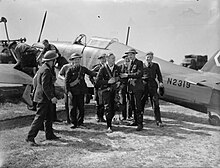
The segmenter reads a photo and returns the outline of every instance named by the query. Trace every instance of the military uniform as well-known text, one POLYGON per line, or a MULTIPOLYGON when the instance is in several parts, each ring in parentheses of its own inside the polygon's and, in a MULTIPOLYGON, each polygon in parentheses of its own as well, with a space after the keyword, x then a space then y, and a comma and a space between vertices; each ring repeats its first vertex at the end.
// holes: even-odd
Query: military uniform
POLYGON ((158 85, 156 81, 156 77, 161 84, 163 81, 159 65, 158 64, 153 62, 150 64, 149 65, 146 61, 144 68, 144 72, 143 79, 145 84, 144 85, 144 94, 142 98, 142 108, 144 111, 144 108, 146 101, 148 98, 149 95, 152 102, 153 109, 155 116, 155 118, 157 125, 161 123, 162 123, 161 118, 160 110, 159 105, 159 96, 157 92, 158 85))
MULTIPOLYGON (((96 102, 97 117, 97 121, 100 122, 105 122, 104 117, 104 105, 99 103, 99 99, 100 99, 98 95, 98 89, 99 89, 95 84, 94 86, 94 94, 96 102)), ((98 72, 103 65, 104 64, 99 63, 99 64, 94 65, 92 69, 92 71, 96 72, 97 74, 98 72)))
POLYGON ((89 92, 85 82, 85 74, 86 74, 90 76, 96 76, 96 73, 93 72, 89 70, 85 67, 80 65, 76 66, 77 65, 74 65, 68 69, 66 74, 65 81, 66 92, 71 92, 72 96, 71 106, 70 113, 70 117, 72 124, 74 124, 75 125, 71 128, 75 128, 78 126, 82 125, 84 120, 84 95, 89 92), (77 118, 77 109, 79 110, 79 114, 77 118), (74 83, 73 85, 70 83, 74 83))
POLYGON ((118 79, 119 81, 120 71, 120 67, 116 65, 115 64, 112 70, 111 70, 107 63, 106 65, 102 66, 98 73, 96 81, 96 87, 99 88, 100 97, 98 98, 102 99, 100 101, 100 105, 101 103, 105 105, 105 112, 107 123, 107 127, 108 129, 112 127, 112 120, 115 114, 116 108, 117 108, 115 100, 116 95, 118 90, 117 91, 117 87, 116 83, 112 84, 110 84, 107 82, 111 79, 109 78, 115 78, 117 83, 118 79))
POLYGON ((55 45, 51 44, 49 44, 48 47, 44 47, 41 53, 42 54, 44 55, 46 52, 50 50, 54 50, 58 55, 59 58, 61 55, 59 51, 56 47, 55 45))
MULTIPOLYGON (((42 51, 38 57, 37 60, 39 61, 40 58, 48 51, 55 51, 58 55, 58 59, 57 57, 56 61, 58 64, 57 68, 59 68, 60 69, 63 65, 68 63, 68 61, 63 57, 61 55, 59 51, 56 47, 55 45, 51 44, 50 45, 48 41, 49 40, 44 39, 46 40, 43 40, 43 45, 45 42, 49 44, 46 46, 45 45, 42 51)), ((62 121, 57 118, 56 108, 56 104, 53 105, 54 112, 53 117, 53 121, 61 122, 62 121)), ((54 73, 55 75, 55 72, 54 73)))
MULTIPOLYGON (((37 74, 36 85, 36 89, 34 95, 33 101, 38 103, 37 104, 37 110, 36 115, 33 122, 32 123, 31 128, 28 134, 26 141, 30 142, 34 142, 34 139, 37 135, 40 128, 41 128, 44 121, 45 119, 45 129, 46 139, 54 139, 59 138, 54 135, 52 127, 53 109, 53 105, 52 101, 55 97, 55 93, 53 85, 54 83, 54 79, 53 70, 51 66, 46 62, 40 67, 40 68, 37 74)), ((46 52, 45 56, 45 60, 47 58, 50 60, 48 61, 53 60, 57 58, 57 55, 54 53, 48 52, 48 55, 46 52)))

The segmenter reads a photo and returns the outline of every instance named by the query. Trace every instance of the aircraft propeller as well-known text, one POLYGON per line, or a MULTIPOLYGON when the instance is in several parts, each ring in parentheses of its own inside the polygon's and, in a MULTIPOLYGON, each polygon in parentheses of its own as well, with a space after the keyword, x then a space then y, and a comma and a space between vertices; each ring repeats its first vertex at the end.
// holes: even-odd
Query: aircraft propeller
POLYGON ((46 10, 45 12, 42 24, 40 32, 39 37, 37 42, 40 42, 41 37, 44 26, 46 20, 47 12, 46 10))
POLYGON ((7 19, 5 17, 1 17, 1 18, 0 22, 4 22, 5 29, 8 42, 10 41, 9 38, 8 32, 7 29, 7 24, 6 26, 7 19))

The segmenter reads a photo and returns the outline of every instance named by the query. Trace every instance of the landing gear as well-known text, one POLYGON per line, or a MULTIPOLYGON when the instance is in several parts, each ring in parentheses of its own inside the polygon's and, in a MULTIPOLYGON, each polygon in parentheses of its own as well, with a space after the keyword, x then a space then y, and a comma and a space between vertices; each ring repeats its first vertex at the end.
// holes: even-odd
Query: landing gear
POLYGON ((220 117, 218 115, 212 114, 210 113, 212 112, 208 112, 209 120, 208 119, 209 123, 210 124, 216 126, 220 126, 220 117))

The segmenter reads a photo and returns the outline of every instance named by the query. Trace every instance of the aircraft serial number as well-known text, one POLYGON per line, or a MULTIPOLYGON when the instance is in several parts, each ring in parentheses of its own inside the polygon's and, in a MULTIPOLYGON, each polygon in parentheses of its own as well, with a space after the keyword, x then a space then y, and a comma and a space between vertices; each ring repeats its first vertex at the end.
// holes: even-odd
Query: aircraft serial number
POLYGON ((181 87, 190 88, 190 83, 179 79, 168 78, 167 83, 168 84, 181 87))

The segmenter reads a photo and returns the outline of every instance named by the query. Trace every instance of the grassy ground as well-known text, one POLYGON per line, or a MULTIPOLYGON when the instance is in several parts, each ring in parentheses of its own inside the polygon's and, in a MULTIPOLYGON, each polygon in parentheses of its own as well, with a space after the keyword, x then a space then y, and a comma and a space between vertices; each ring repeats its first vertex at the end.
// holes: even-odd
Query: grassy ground
MULTIPOLYGON (((106 123, 97 123, 95 120, 95 111, 92 105, 86 111, 84 128, 71 129, 70 126, 63 123, 55 123, 54 127, 56 135, 61 136, 61 140, 51 141, 45 140, 44 132, 40 132, 35 141, 40 145, 37 147, 30 147, 24 140, 30 127, 31 122, 33 118, 29 117, 18 118, 14 120, 1 121, 0 140, 0 167, 5 168, 52 168, 56 167, 61 168, 71 168, 110 167, 121 168, 126 167, 130 168, 141 167, 211 167, 220 167, 220 127, 208 125, 207 115, 200 113, 168 103, 161 104, 162 117, 166 127, 160 128, 156 127, 151 108, 146 108, 144 119, 144 130, 140 132, 135 131, 135 127, 127 126, 128 121, 120 123, 116 120, 113 128, 114 133, 105 133, 106 123)), ((64 112, 60 112, 59 117, 65 119, 64 112)))

